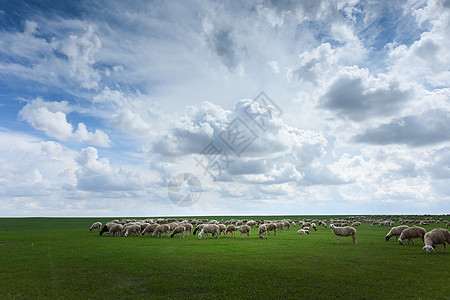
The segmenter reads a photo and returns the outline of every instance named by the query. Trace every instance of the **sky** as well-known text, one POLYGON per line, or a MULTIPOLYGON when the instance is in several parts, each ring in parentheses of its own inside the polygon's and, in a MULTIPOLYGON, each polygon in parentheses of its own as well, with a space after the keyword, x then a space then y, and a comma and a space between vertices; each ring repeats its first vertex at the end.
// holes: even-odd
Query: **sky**
POLYGON ((450 6, 449 0, 411 1, 292 1, 19 1, 0 0, 0 216, 143 216, 244 215, 408 214, 450 214, 450 6))

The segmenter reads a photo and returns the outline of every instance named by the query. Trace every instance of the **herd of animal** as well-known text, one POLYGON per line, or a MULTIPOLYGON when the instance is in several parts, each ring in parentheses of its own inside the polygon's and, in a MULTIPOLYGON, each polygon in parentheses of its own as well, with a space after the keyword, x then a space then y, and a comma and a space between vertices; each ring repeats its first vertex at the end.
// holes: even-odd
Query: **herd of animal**
POLYGON ((167 236, 184 238, 185 235, 197 234, 199 239, 208 238, 209 233, 212 237, 229 236, 236 237, 236 231, 248 238, 253 227, 258 227, 258 237, 266 240, 272 231, 274 236, 279 232, 298 226, 297 234, 301 235, 310 234, 310 229, 317 231, 317 227, 328 228, 328 223, 333 234, 337 236, 337 243, 341 242, 339 237, 352 237, 353 243, 357 244, 355 227, 360 227, 362 222, 368 223, 372 226, 388 226, 392 227, 385 237, 386 241, 395 236, 401 245, 406 241, 414 243, 414 238, 420 238, 427 253, 435 251, 436 245, 443 244, 443 253, 446 249, 446 243, 450 245, 450 232, 443 228, 437 228, 427 232, 424 228, 416 225, 428 225, 432 223, 438 224, 442 222, 446 228, 450 227, 450 222, 441 218, 435 220, 429 216, 421 219, 411 220, 403 217, 388 216, 384 218, 358 217, 350 217, 343 219, 332 219, 328 220, 310 219, 255 220, 244 219, 240 220, 234 219, 223 221, 204 219, 185 219, 163 218, 138 220, 134 219, 112 220, 104 225, 100 222, 94 222, 90 228, 90 232, 98 230, 101 237, 105 232, 109 236, 145 236, 160 237, 167 236), (401 225, 393 227, 398 221, 401 225))

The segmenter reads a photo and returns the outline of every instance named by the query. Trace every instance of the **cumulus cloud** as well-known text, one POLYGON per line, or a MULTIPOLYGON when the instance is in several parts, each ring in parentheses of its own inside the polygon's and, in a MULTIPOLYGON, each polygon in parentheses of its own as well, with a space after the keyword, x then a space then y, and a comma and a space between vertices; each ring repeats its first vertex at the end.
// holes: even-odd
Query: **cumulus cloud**
POLYGON ((399 119, 395 119, 388 123, 376 128, 367 130, 363 134, 355 136, 354 141, 359 142, 382 145, 393 144, 406 144, 412 146, 421 146, 439 143, 444 143, 450 141, 450 133, 448 129, 450 128, 450 118, 448 112, 437 110, 429 111, 421 115, 407 116, 399 119))
POLYGON ((377 77, 370 76, 368 69, 361 69, 357 67, 344 67, 337 74, 328 87, 321 100, 320 106, 335 112, 340 115, 355 121, 362 121, 378 116, 391 116, 400 111, 413 96, 412 89, 408 87, 404 87, 398 82, 385 76, 380 75, 377 77))
POLYGON ((71 109, 66 101, 58 102, 47 102, 40 98, 37 98, 24 106, 19 112, 19 116, 34 128, 45 132, 48 136, 56 138, 63 141, 71 140, 80 142, 84 142, 101 147, 109 147, 111 142, 107 134, 100 130, 96 130, 95 132, 89 132, 85 124, 79 122, 76 131, 73 131, 73 126, 66 120, 66 113, 70 113, 72 109, 71 109))

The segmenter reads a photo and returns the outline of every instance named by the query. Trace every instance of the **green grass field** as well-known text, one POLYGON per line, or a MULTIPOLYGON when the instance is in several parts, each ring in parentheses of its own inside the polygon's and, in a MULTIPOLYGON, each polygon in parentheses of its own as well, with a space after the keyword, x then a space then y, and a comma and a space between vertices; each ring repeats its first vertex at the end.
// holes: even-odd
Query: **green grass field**
MULTIPOLYGON (((104 298, 108 299, 129 298, 160 298, 164 299, 207 298, 247 298, 362 299, 450 299, 450 246, 447 253, 442 253, 442 245, 437 246, 437 252, 427 255, 419 239, 415 245, 399 245, 394 238, 387 242, 383 239, 390 228, 364 225, 357 229, 357 245, 352 244, 351 238, 342 238, 339 246, 331 230, 319 228, 317 232, 311 231, 310 235, 300 236, 296 234, 298 227, 263 240, 257 237, 257 228, 253 228, 250 238, 227 238, 200 240, 194 235, 185 238, 117 237, 100 236, 97 232, 88 232, 93 220, 105 223, 113 218, 21 218, 17 219, 3 218, 0 222, 0 299, 71 298, 104 298)), ((441 224, 424 226, 428 230, 445 225, 441 224)))

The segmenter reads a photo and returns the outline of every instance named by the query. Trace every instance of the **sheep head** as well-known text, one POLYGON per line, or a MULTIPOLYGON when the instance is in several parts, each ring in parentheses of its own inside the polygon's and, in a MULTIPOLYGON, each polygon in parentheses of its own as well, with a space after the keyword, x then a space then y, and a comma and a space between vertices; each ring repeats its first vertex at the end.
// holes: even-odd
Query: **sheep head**
POLYGON ((434 247, 430 246, 432 245, 426 245, 423 247, 424 250, 425 248, 428 254, 431 252, 432 249, 435 253, 435 251, 434 247))
POLYGON ((400 237, 398 240, 398 241, 400 245, 403 245, 403 241, 400 237))

